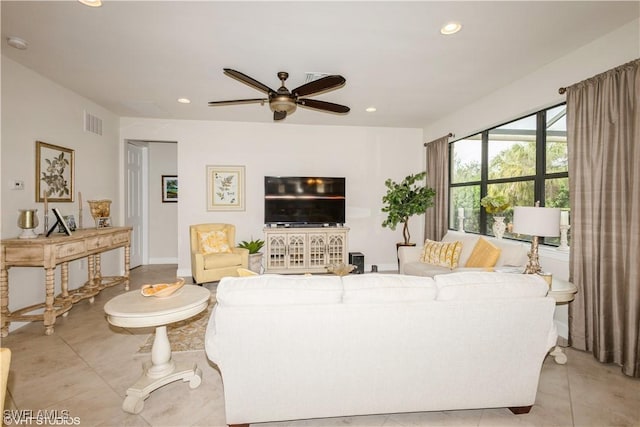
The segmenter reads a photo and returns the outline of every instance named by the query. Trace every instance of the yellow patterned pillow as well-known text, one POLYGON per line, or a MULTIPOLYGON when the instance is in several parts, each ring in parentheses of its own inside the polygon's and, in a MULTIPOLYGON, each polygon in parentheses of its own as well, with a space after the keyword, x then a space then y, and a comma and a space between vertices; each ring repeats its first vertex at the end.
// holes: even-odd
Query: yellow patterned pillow
POLYGON ((205 254, 218 253, 231 253, 232 251, 227 239, 227 235, 223 230, 206 231, 198 231, 197 234, 200 245, 200 251, 205 254))
POLYGON ((462 247, 462 241, 448 242, 438 242, 426 239, 421 258, 422 262, 438 266, 447 267, 453 269, 457 268, 462 247))
POLYGON ((482 237, 480 237, 477 242, 469 258, 466 263, 465 267, 494 267, 499 258, 501 253, 501 249, 482 237))

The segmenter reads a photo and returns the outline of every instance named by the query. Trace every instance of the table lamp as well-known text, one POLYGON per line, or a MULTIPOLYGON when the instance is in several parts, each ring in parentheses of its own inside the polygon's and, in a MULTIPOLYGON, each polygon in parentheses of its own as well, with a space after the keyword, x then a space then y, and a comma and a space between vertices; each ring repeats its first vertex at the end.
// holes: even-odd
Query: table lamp
POLYGON ((537 274, 541 272, 538 255, 538 241, 539 237, 555 237, 559 236, 560 219, 560 208, 551 208, 539 207, 539 202, 536 202, 536 207, 514 207, 513 222, 513 233, 529 235, 532 237, 531 249, 529 253, 529 260, 524 271, 525 274, 537 274))
POLYGON ((24 239, 38 237, 34 230, 38 225, 37 209, 20 209, 17 223, 19 228, 23 229, 23 231, 18 238, 24 239))

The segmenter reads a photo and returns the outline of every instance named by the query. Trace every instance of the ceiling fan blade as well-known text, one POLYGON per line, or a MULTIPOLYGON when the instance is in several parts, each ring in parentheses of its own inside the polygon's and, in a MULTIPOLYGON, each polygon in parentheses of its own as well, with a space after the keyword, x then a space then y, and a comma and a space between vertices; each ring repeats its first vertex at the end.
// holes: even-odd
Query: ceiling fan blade
POLYGON ((290 92, 295 96, 308 96, 314 94, 331 90, 338 88, 344 85, 347 79, 339 75, 330 75, 321 78, 317 80, 307 83, 295 89, 290 92))
POLYGON ((275 91, 262 83, 238 71, 229 68, 225 68, 224 73, 229 76, 256 89, 268 94, 275 93, 275 91))
POLYGON ((338 104, 318 100, 310 99, 299 99, 295 102, 303 107, 305 107, 323 111, 342 114, 346 114, 350 111, 349 107, 338 104))
POLYGON ((260 98, 258 99, 248 99, 236 100, 218 101, 214 101, 208 102, 209 107, 210 106, 216 106, 233 105, 242 104, 257 103, 261 103, 263 104, 269 101, 268 100, 267 98, 260 98))
POLYGON ((274 121, 282 120, 286 118, 287 114, 286 112, 282 111, 274 111, 274 121))

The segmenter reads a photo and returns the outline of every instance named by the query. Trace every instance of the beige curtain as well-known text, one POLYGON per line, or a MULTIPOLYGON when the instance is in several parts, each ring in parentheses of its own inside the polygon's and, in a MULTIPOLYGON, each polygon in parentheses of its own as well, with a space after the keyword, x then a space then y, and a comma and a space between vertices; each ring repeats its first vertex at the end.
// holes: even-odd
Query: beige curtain
POLYGON ((444 235, 448 229, 449 169, 449 140, 450 134, 426 144, 426 171, 427 175, 426 182, 427 186, 435 190, 434 206, 427 209, 425 213, 425 227, 424 238, 439 241, 444 235))
POLYGON ((625 375, 640 377, 640 63, 639 59, 567 88, 567 120, 569 163, 570 197, 572 210, 570 272, 571 279, 578 289, 575 300, 570 306, 570 336, 574 347, 591 352, 600 362, 620 364, 625 375))

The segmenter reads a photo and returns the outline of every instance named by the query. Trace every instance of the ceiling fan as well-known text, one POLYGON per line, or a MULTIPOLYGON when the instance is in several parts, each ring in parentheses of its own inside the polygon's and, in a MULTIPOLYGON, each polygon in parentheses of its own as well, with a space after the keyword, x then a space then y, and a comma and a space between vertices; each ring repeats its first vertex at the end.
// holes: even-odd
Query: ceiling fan
POLYGON ((350 107, 328 102, 300 97, 313 95, 342 87, 346 82, 345 78, 339 75, 329 75, 302 85, 290 91, 285 86, 285 81, 290 75, 286 72, 278 72, 278 77, 281 82, 281 86, 277 91, 236 70, 225 68, 224 74, 267 94, 268 98, 260 98, 209 102, 208 106, 213 106, 256 103, 269 103, 270 108, 274 113, 274 121, 282 120, 296 111, 297 105, 304 107, 326 112, 341 114, 345 114, 350 111, 350 107))

